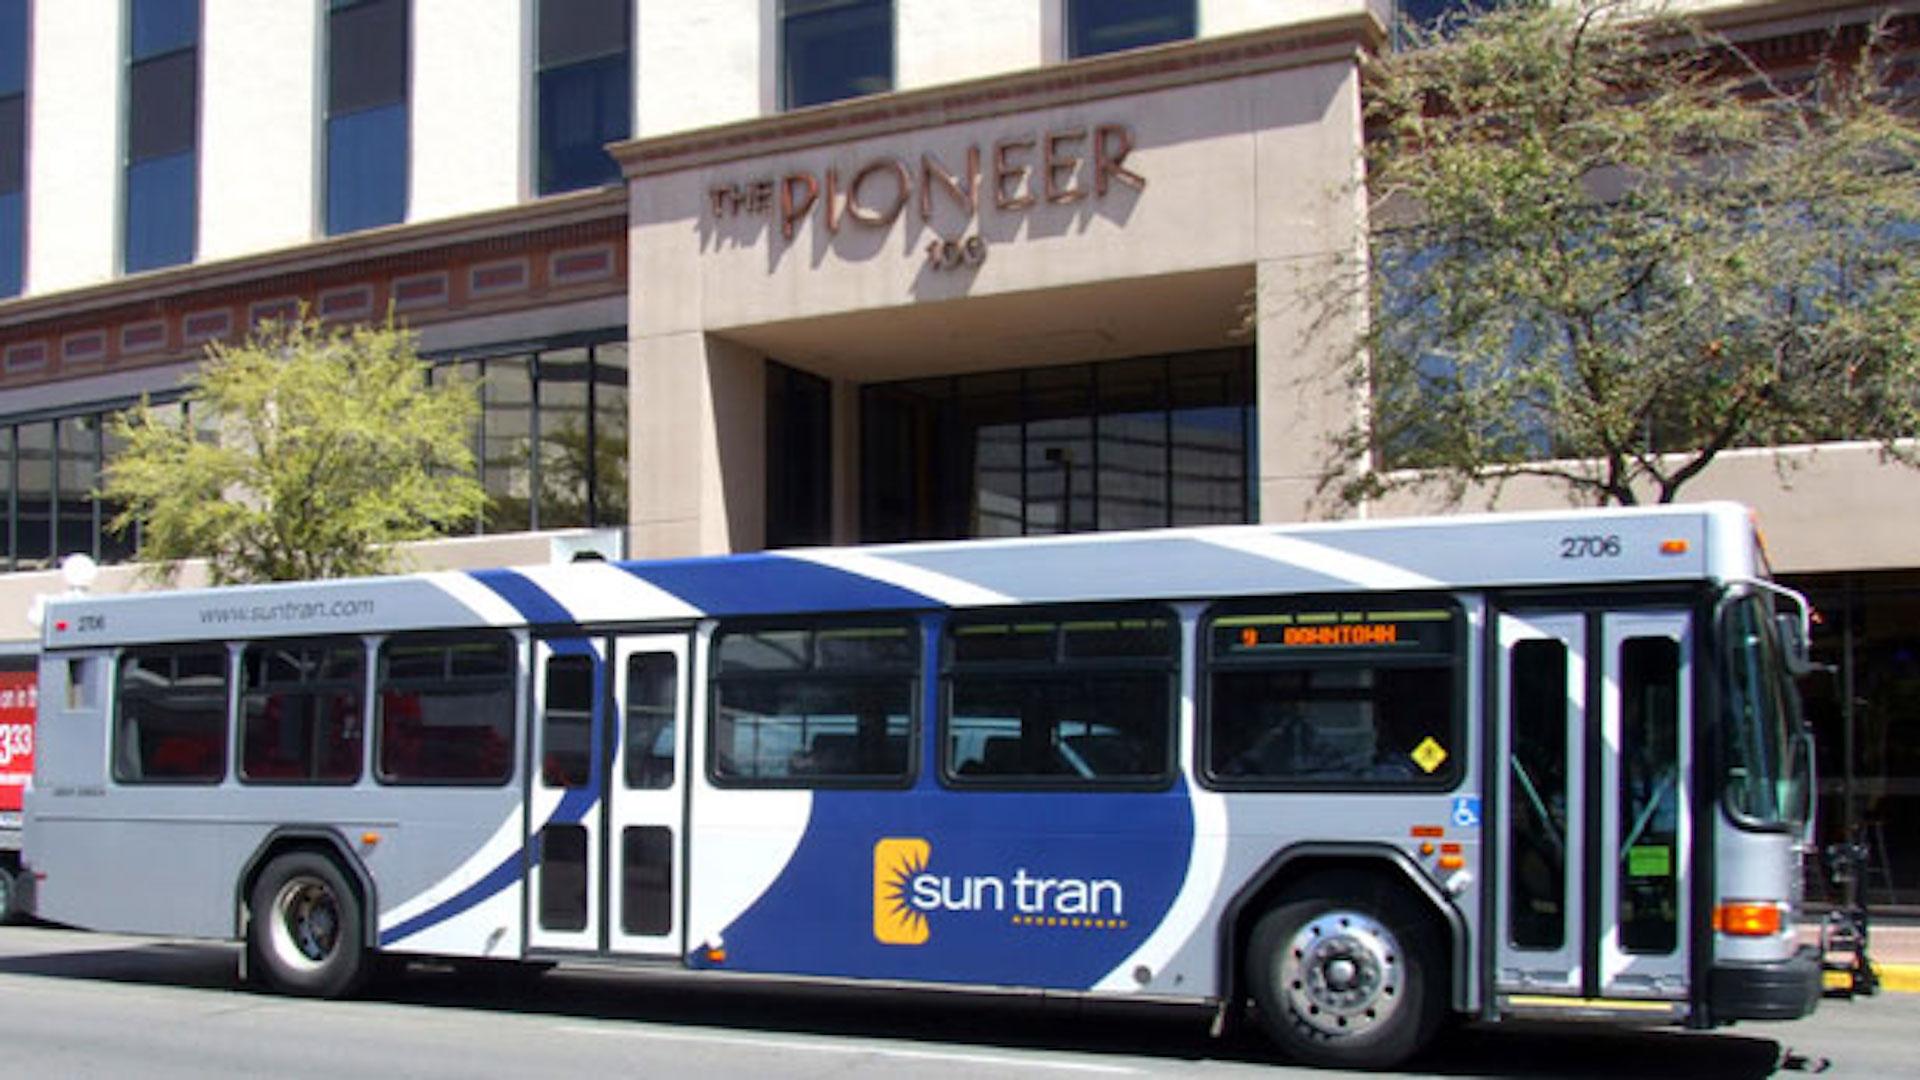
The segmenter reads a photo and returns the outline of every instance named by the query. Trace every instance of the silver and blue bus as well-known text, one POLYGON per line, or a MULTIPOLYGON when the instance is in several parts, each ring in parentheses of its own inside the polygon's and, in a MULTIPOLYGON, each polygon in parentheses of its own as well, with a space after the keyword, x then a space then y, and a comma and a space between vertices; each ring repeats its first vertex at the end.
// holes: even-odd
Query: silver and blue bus
POLYGON ((39 917, 100 931, 241 940, 247 976, 277 991, 330 997, 354 992, 381 958, 616 963, 745 976, 1054 992, 1183 1004, 1257 1024, 1295 1060, 1384 1067, 1418 1050, 1451 1017, 1562 1016, 1703 1027, 1808 1014, 1820 996, 1819 958, 1796 935, 1810 822, 1811 756, 1791 678, 1806 660, 1807 605, 1769 579, 1753 521, 1742 506, 1712 505, 1105 534, 621 561, 56 600, 44 617, 38 754, 26 803, 26 852, 39 917))

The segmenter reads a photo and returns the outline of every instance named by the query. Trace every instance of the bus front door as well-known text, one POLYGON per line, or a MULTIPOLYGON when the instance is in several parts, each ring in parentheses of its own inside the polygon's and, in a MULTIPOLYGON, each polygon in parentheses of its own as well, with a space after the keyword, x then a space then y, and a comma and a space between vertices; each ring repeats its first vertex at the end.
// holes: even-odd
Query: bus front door
POLYGON ((1495 992, 1511 1007, 1533 998, 1603 1000, 1609 1007, 1671 1009, 1688 998, 1692 706, 1690 618, 1684 611, 1508 612, 1499 617, 1500 675, 1496 760, 1500 762, 1495 898, 1495 992))
POLYGON ((685 798, 684 720, 688 638, 675 634, 542 638, 536 644, 534 764, 529 800, 528 948, 535 952, 575 952, 647 957, 680 956, 685 798))

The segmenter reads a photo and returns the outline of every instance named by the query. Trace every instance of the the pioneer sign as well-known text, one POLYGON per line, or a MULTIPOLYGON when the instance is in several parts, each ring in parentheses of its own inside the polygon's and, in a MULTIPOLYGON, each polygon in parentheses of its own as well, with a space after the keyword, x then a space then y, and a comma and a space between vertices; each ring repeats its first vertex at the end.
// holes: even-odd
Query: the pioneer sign
POLYGON ((1117 184, 1144 191, 1147 178, 1126 165, 1135 143, 1130 129, 1124 125, 1111 124, 1011 136, 986 145, 974 143, 944 156, 928 149, 914 158, 882 153, 845 170, 833 165, 819 170, 793 170, 776 176, 711 186, 708 193, 710 210, 716 221, 744 215, 773 215, 783 238, 788 239, 812 215, 830 235, 848 221, 863 227, 888 228, 912 207, 924 223, 933 223, 944 205, 969 221, 989 207, 999 212, 1018 213, 1040 204, 1066 204, 1105 196, 1117 184))

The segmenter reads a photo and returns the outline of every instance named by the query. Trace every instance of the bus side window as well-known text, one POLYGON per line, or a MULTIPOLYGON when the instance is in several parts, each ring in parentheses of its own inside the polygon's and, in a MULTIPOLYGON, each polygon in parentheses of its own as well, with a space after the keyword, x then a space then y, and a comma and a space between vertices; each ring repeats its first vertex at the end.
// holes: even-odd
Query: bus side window
POLYGON ((241 738, 240 773, 244 782, 351 784, 361 776, 364 649, 358 639, 267 641, 250 645, 242 652, 241 738))
POLYGON ((228 652, 222 645, 131 649, 119 658, 114 779, 124 783, 218 783, 225 775, 228 722, 228 652))
POLYGON ((1177 623, 1165 609, 1154 607, 1026 609, 956 617, 948 626, 944 644, 946 693, 944 697, 943 772, 957 786, 1092 787, 1107 785, 1158 785, 1172 776, 1178 653, 1177 623))
POLYGON ((458 634, 397 634, 380 646, 377 683, 376 753, 379 780, 392 784, 472 784, 498 786, 512 776, 516 708, 515 643, 509 634, 484 631, 458 634))
POLYGON ((912 777, 913 718, 920 635, 916 626, 896 619, 854 621, 837 619, 799 626, 725 627, 715 636, 710 774, 720 784, 779 787, 850 786, 898 786, 912 777))
POLYGON ((1450 784, 1460 775, 1460 615, 1456 609, 1426 600, 1399 604, 1376 598, 1226 605, 1208 621, 1204 737, 1206 773, 1219 786, 1244 789, 1285 788, 1437 787, 1450 784))

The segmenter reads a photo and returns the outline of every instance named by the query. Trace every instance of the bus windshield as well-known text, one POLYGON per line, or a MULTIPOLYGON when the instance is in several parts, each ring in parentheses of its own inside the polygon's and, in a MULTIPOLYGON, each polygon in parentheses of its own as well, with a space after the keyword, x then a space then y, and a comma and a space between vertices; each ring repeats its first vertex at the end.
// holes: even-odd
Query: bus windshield
POLYGON ((1768 598, 1758 593, 1730 599, 1723 607, 1723 665, 1727 681, 1727 707, 1724 746, 1725 800, 1734 817, 1748 825, 1773 826, 1803 824, 1808 809, 1809 779, 1796 690, 1792 685, 1768 598))

